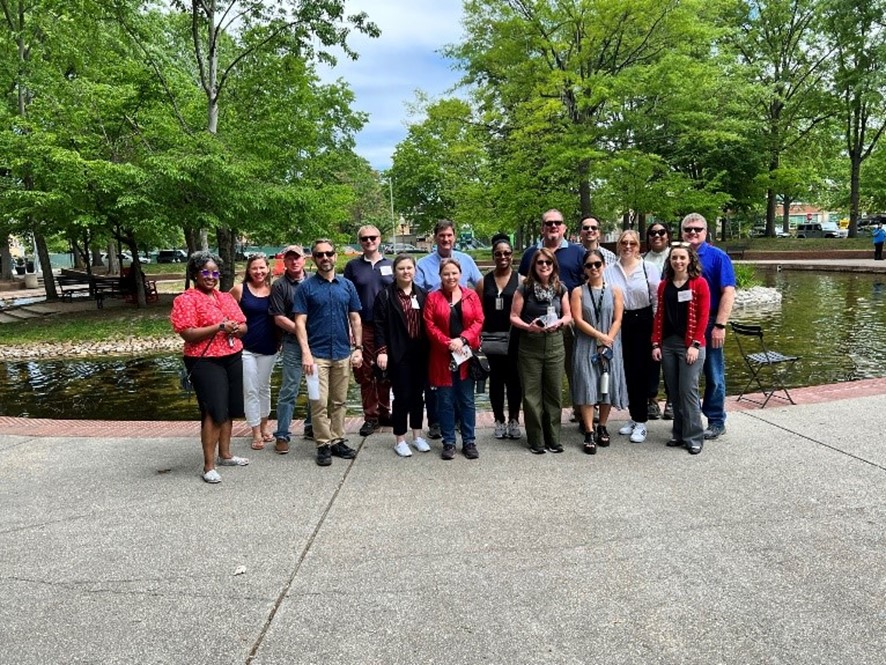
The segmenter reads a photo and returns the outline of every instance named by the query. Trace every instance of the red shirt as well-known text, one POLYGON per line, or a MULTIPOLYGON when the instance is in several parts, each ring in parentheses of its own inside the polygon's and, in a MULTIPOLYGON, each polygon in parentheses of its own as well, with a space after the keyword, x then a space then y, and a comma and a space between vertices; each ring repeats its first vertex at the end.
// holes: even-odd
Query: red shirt
MULTIPOLYGON (((190 328, 199 328, 212 325, 216 327, 227 319, 241 324, 246 322, 245 316, 234 298, 228 293, 215 290, 209 294, 192 287, 175 298, 170 318, 174 331, 179 333, 190 328)), ((220 357, 236 353, 244 349, 241 340, 233 336, 233 347, 229 343, 227 334, 219 332, 213 337, 211 342, 206 338, 193 343, 184 342, 184 355, 194 357, 220 357)))

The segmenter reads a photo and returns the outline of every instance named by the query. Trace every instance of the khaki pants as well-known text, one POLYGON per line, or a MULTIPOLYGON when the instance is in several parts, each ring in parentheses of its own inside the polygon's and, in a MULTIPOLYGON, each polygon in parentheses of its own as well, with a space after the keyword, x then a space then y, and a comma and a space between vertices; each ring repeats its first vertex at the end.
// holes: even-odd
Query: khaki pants
POLYGON ((350 374, 350 358, 339 360, 331 360, 319 358, 314 358, 315 368, 319 375, 320 397, 317 401, 311 401, 312 417, 314 436, 317 446, 329 445, 339 439, 345 439, 345 425, 346 403, 350 374))

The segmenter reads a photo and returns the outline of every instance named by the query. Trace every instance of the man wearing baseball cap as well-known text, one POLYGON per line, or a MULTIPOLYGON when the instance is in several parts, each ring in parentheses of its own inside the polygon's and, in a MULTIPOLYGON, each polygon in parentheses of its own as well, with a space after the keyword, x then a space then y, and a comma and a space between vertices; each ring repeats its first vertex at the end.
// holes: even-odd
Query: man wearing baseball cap
MULTIPOLYGON (((274 434, 276 440, 275 451, 279 454, 289 453, 290 427, 297 396, 302 378, 302 351, 295 334, 296 330, 293 311, 293 304, 297 289, 307 276, 304 269, 305 263, 305 251, 301 245, 289 245, 282 251, 285 271, 272 285, 269 313, 274 317, 275 324, 283 331, 282 350, 282 377, 277 406, 277 428, 274 434)), ((305 419, 304 430, 304 438, 313 438, 310 406, 305 419)))

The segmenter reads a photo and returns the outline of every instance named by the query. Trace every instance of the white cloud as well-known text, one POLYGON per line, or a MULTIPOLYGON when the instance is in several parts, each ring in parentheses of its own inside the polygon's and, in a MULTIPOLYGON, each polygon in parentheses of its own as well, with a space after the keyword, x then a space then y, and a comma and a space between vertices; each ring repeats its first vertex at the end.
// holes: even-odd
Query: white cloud
POLYGON ((457 42, 462 36, 462 9, 460 0, 348 0, 346 12, 350 14, 364 10, 383 32, 377 40, 354 34, 348 42, 360 56, 356 62, 341 57, 335 69, 321 67, 318 71, 323 80, 344 79, 356 94, 355 109, 369 113, 369 122, 357 138, 357 152, 378 169, 389 168, 395 145, 406 136, 407 104, 415 99, 415 91, 421 89, 433 97, 441 96, 458 81, 461 75, 438 53, 445 45, 457 42))

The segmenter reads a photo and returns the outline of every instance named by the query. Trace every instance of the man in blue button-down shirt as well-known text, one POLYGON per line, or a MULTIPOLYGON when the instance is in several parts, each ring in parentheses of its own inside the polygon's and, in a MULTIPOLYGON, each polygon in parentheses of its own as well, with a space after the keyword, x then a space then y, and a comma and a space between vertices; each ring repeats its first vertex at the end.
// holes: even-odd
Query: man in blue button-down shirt
POLYGON ((359 368, 362 364, 362 332, 360 314, 362 306, 354 284, 345 278, 335 274, 335 250, 331 240, 319 239, 312 244, 312 256, 317 268, 316 274, 303 282, 296 293, 293 306, 295 317, 296 333, 302 352, 303 369, 306 376, 318 373, 320 389, 319 399, 311 401, 314 435, 317 445, 317 465, 329 466, 333 455, 347 459, 355 458, 356 452, 346 444, 344 428, 347 394, 351 365, 359 368))

